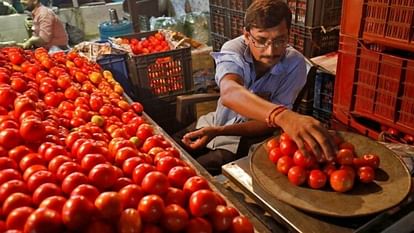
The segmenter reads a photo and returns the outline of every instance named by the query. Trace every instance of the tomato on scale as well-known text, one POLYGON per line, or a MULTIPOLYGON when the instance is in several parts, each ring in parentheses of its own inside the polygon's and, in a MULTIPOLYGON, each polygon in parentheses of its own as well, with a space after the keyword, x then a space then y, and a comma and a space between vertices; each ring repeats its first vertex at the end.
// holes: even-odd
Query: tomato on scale
POLYGON ((268 140, 265 145, 268 156, 269 162, 275 164, 275 169, 282 174, 286 175, 290 183, 298 186, 302 185, 314 189, 322 189, 329 184, 330 188, 337 192, 346 192, 353 189, 355 183, 359 182, 364 184, 374 182, 375 180, 375 170, 379 168, 380 164, 380 160, 379 156, 371 153, 364 154, 359 156, 355 153, 355 146, 351 143, 346 141, 337 134, 332 135, 334 141, 339 149, 333 161, 318 162, 312 152, 308 148, 306 154, 298 149, 295 143, 288 134, 282 133, 279 138, 275 137, 268 140))

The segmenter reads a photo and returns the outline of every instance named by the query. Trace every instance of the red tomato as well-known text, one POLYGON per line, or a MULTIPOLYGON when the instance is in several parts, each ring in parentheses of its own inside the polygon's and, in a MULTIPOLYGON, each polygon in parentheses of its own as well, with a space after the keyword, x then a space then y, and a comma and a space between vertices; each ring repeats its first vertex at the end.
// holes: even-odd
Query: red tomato
POLYGON ((162 199, 162 198, 157 195, 152 194, 150 195, 144 196, 140 201, 138 207, 138 211, 143 221, 149 223, 155 223, 159 220, 160 220, 164 212, 164 203, 162 199))
POLYGON ((150 172, 155 170, 155 167, 147 163, 144 163, 137 165, 134 170, 132 174, 132 180, 133 180, 135 184, 141 185, 142 181, 146 174, 150 172))
POLYGON ((139 156, 138 150, 132 147, 124 147, 117 150, 115 157, 115 164, 119 166, 123 166, 122 165, 126 159, 139 156))
POLYGON ((104 155, 100 154, 87 154, 82 158, 81 163, 81 167, 84 172, 89 173, 90 170, 95 166, 99 164, 103 164, 107 162, 107 160, 104 155))
POLYGON ((146 140, 149 137, 153 135, 154 130, 152 126, 148 124, 144 123, 143 122, 138 128, 136 136, 142 140, 146 140))
POLYGON ((122 169, 125 175, 129 177, 131 177, 132 174, 135 168, 136 167, 140 164, 144 162, 142 158, 137 156, 138 157, 135 157, 129 158, 124 161, 122 165, 122 169))
POLYGON ((46 163, 39 153, 29 153, 22 158, 19 163, 19 166, 22 171, 24 171, 28 168, 33 165, 45 165, 46 163))
POLYGON ((219 232, 224 231, 225 231, 230 228, 231 224, 232 226, 233 215, 231 211, 228 207, 222 205, 218 205, 215 210, 211 215, 211 222, 214 230, 219 232))
POLYGON ((0 203, 3 203, 5 199, 11 195, 11 194, 19 192, 22 193, 29 193, 26 185, 23 181, 19 180, 11 180, 1 184, 0 189, 0 203))
POLYGON ((253 226, 247 217, 243 216, 238 216, 233 219, 231 229, 230 227, 230 232, 233 233, 252 233, 254 232, 254 228, 253 226))
POLYGON ((26 155, 30 153, 31 153, 31 151, 27 146, 23 145, 18 145, 20 146, 15 147, 8 152, 8 154, 9 158, 13 159, 16 163, 19 163, 22 158, 26 155))
POLYGON ((355 148, 353 144, 348 142, 341 142, 343 143, 339 144, 338 148, 339 150, 342 149, 348 149, 352 151, 353 152, 355 152, 355 148))
POLYGON ((142 190, 147 193, 152 194, 160 195, 161 196, 167 192, 169 186, 168 179, 166 175, 160 172, 156 171, 152 171, 147 174, 144 177, 141 183, 142 190))
POLYGON ((269 151, 273 149, 274 148, 279 148, 280 144, 279 140, 276 138, 274 137, 272 138, 266 142, 266 149, 269 151))
POLYGON ((29 217, 34 211, 34 209, 30 207, 24 206, 25 207, 20 207, 13 210, 10 213, 7 217, 6 221, 7 229, 11 229, 23 231, 25 223, 29 217))
POLYGON ((62 218, 61 218, 60 214, 53 210, 49 209, 40 208, 36 210, 28 217, 24 227, 24 232, 38 232, 51 233, 62 232, 63 230, 62 218))
POLYGON ((208 182, 204 177, 198 176, 194 176, 187 179, 188 180, 184 183, 183 190, 183 191, 186 197, 190 197, 193 192, 203 189, 211 190, 211 189, 208 182))
POLYGON ((63 155, 60 155, 53 158, 53 159, 49 161, 48 168, 48 170, 52 172, 53 173, 57 173, 59 166, 66 162, 70 162, 73 160, 68 157, 63 155))
POLYGON ((357 173, 360 181, 363 183, 368 183, 373 182, 373 181, 375 177, 375 172, 373 168, 369 166, 363 166, 359 168, 357 173))
POLYGON ((22 178, 21 174, 16 170, 11 168, 6 169, 0 170, 0 184, 2 184, 8 181, 13 180, 21 180, 22 178))
POLYGON ((0 146, 4 147, 6 149, 11 149, 21 144, 22 139, 18 130, 13 128, 6 128, 8 129, 1 130, 0 133, 0 146))
POLYGON ((51 209, 59 213, 61 213, 64 205, 65 204, 67 200, 65 197, 59 196, 51 196, 46 198, 39 204, 39 208, 46 208, 51 209))
POLYGON ((205 190, 198 190, 191 194, 189 201, 189 207, 190 211, 193 216, 201 217, 213 213, 217 205, 216 198, 214 194, 211 190, 207 190, 203 189, 205 190))
POLYGON ((341 169, 333 172, 330 177, 330 184, 333 189, 334 190, 338 192, 344 192, 348 191, 352 188, 354 184, 354 180, 352 176, 348 171, 341 169))
POLYGON ((28 195, 23 193, 13 193, 5 200, 2 206, 2 213, 5 217, 6 216, 14 209, 20 207, 25 207, 23 206, 31 207, 32 205, 32 200, 31 196, 28 195))
POLYGON ((294 163, 292 158, 286 155, 279 158, 279 159, 277 163, 277 167, 276 167, 279 172, 283 174, 287 175, 289 170, 293 165, 294 167, 294 163))
POLYGON ((106 164, 98 164, 91 169, 88 176, 90 182, 99 189, 105 189, 110 187, 114 184, 117 179, 117 175, 116 171, 112 165, 106 164))
POLYGON ((49 171, 45 171, 41 170, 32 174, 27 181, 27 185, 28 189, 30 192, 34 192, 41 184, 48 183, 56 183, 56 178, 54 174, 49 171))
POLYGON ((316 170, 312 170, 309 174, 308 181, 309 188, 310 187, 314 189, 319 189, 325 186, 327 179, 327 175, 323 172, 321 170, 315 169, 316 170))
POLYGON ((64 193, 69 194, 77 187, 82 184, 87 184, 88 182, 88 177, 82 173, 80 172, 74 172, 65 177, 61 184, 62 190, 64 193))
POLYGON ((166 194, 164 196, 164 202, 166 205, 175 204, 185 207, 186 205, 187 200, 185 196, 183 191, 180 189, 172 187, 169 187, 166 194))
POLYGON ((128 185, 119 190, 118 194, 119 194, 122 204, 123 207, 126 208, 137 208, 139 202, 144 195, 144 193, 141 187, 135 184, 132 184, 128 185))
POLYGON ((285 140, 280 142, 280 149, 283 154, 289 156, 293 156, 293 155, 297 150, 298 149, 295 143, 296 142, 294 142, 290 140, 285 140))
POLYGON ((120 217, 118 224, 118 233, 140 233, 142 229, 142 223, 141 218, 138 211, 134 208, 128 208, 124 210, 123 210, 120 217))
POLYGON ((137 102, 134 102, 130 104, 135 113, 139 114, 140 115, 141 115, 144 109, 141 103, 137 102))
POLYGON ((307 175, 306 171, 303 167, 299 166, 295 165, 297 166, 292 166, 288 171, 288 180, 293 184, 299 186, 306 182, 307 175))
POLYGON ((363 155, 363 157, 362 157, 365 162, 365 164, 372 167, 373 168, 378 168, 380 163, 380 159, 377 155, 371 154, 365 154, 367 155, 363 155))
POLYGON ((34 191, 32 196, 33 202, 36 205, 38 205, 45 199, 52 196, 58 196, 62 194, 60 187, 59 188, 56 184, 50 183, 45 183, 43 184, 42 184, 34 191))
POLYGON ((186 233, 212 233, 213 231, 212 227, 210 223, 210 222, 203 218, 199 217, 195 217, 195 218, 190 219, 187 225, 186 229, 186 233))
POLYGON ((182 207, 176 204, 170 204, 165 207, 163 216, 161 222, 162 225, 165 230, 176 232, 183 230, 186 226, 188 224, 189 218, 187 211, 182 207))
POLYGON ((70 195, 72 198, 72 196, 76 196, 78 195, 83 196, 92 203, 94 203, 96 199, 99 195, 100 194, 99 190, 95 187, 91 185, 87 184, 82 184, 73 189, 70 195))
POLYGON ((7 169, 11 168, 9 169, 15 169, 15 171, 18 167, 17 168, 17 163, 13 160, 11 158, 5 157, 0 157, 0 169, 2 170, 7 169))
MULTIPOLYGON (((0 130, 3 130, 8 128, 12 128, 17 129, 19 128, 19 124, 14 120, 10 119, 11 120, 5 120, 1 121, 0 126, 0 130)), ((7 115, 7 112, 6 113, 7 115)))
POLYGON ((293 163, 299 166, 304 168, 308 168, 315 164, 316 162, 316 160, 314 156, 312 155, 306 155, 299 150, 298 150, 294 153, 293 158, 293 163))
POLYGON ((46 134, 45 126, 43 124, 40 120, 36 119, 28 119, 22 121, 19 131, 21 136, 25 141, 30 142, 37 142, 41 141, 45 138, 46 134))
POLYGON ((196 172, 192 168, 185 166, 176 166, 172 168, 171 168, 169 172, 168 173, 168 180, 171 186, 178 188, 183 188, 185 182, 191 177, 195 176, 196 174, 196 172))
POLYGON ((352 165, 353 163, 354 154, 352 150, 348 149, 342 149, 338 151, 336 157, 336 161, 341 165, 352 165))
POLYGON ((355 179, 356 175, 356 171, 355 171, 354 167, 353 167, 349 165, 342 165, 341 164, 340 169, 342 169, 346 171, 350 174, 353 179, 355 179))
MULTIPOLYGON (((145 153, 147 153, 153 148, 157 147, 161 147, 162 143, 163 142, 159 139, 155 137, 152 136, 147 138, 146 139, 143 144, 141 148, 141 151, 145 153)), ((143 123, 140 127, 143 125, 144 125, 143 123)), ((140 129, 139 127, 138 132, 140 129)))
POLYGON ((63 222, 68 228, 73 230, 80 229, 87 225, 93 217, 95 209, 94 205, 88 200, 83 196, 75 195, 77 196, 71 196, 66 202, 63 207, 62 212, 62 218, 63 222))
POLYGON ((60 145, 51 145, 43 152, 45 153, 41 154, 45 160, 49 162, 50 161, 54 158, 60 155, 67 155, 67 151, 66 151, 65 147, 64 147, 60 145))
POLYGON ((273 147, 275 148, 270 148, 270 151, 268 153, 268 157, 271 162, 275 164, 277 164, 277 162, 283 155, 283 154, 280 149, 279 147, 273 147))
POLYGON ((160 158, 156 164, 156 170, 157 170, 167 175, 172 168, 179 165, 180 160, 178 158, 170 156, 165 156, 167 157, 160 158))
POLYGON ((57 177, 59 181, 63 181, 65 177, 72 173, 77 172, 81 172, 82 170, 80 166, 77 163, 73 162, 69 161, 71 162, 65 162, 59 166, 58 170, 57 168, 56 177, 57 177))
POLYGON ((124 177, 118 177, 113 186, 111 187, 113 191, 118 191, 122 189, 124 187, 128 185, 133 184, 133 182, 130 178, 124 177))
POLYGON ((121 199, 118 193, 116 192, 103 192, 96 198, 95 202, 95 206, 98 211, 99 215, 103 218, 108 219, 115 219, 119 218, 123 209, 121 199))

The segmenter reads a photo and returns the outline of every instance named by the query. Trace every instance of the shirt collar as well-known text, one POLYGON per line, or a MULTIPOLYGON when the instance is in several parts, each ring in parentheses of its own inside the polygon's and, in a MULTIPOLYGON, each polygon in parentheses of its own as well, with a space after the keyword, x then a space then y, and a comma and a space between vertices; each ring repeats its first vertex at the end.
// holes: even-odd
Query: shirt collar
MULTIPOLYGON (((285 52, 280 61, 272 67, 270 73, 273 75, 279 75, 284 73, 285 71, 285 63, 286 53, 288 49, 287 47, 285 51, 285 52)), ((248 46, 246 44, 246 48, 243 55, 245 60, 252 65, 253 65, 253 60, 252 55, 248 46)))

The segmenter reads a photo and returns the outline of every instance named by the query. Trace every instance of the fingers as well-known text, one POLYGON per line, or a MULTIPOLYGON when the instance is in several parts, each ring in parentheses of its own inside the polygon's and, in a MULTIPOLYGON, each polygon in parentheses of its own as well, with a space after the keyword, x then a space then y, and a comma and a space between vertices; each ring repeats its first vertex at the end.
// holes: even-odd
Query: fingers
POLYGON ((314 151, 319 151, 320 154, 323 155, 323 159, 330 161, 334 159, 336 148, 335 144, 327 129, 320 125, 316 125, 314 126, 315 128, 313 132, 312 131, 312 136, 315 144, 311 145, 310 145, 314 151))

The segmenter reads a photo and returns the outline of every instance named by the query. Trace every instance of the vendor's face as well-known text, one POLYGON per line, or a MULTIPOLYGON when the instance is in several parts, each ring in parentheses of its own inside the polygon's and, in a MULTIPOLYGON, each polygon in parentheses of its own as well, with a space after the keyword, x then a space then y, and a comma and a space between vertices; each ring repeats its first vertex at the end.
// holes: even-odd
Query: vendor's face
POLYGON ((273 66, 278 63, 285 52, 289 37, 289 30, 284 19, 278 26, 266 29, 252 28, 248 31, 245 30, 244 35, 246 44, 248 45, 252 55, 255 60, 260 63, 263 67, 269 68, 273 66))
POLYGON ((33 11, 35 8, 38 2, 38 0, 21 0, 21 2, 25 8, 25 9, 29 11, 33 11))

